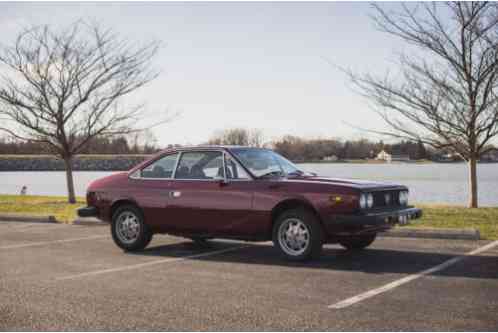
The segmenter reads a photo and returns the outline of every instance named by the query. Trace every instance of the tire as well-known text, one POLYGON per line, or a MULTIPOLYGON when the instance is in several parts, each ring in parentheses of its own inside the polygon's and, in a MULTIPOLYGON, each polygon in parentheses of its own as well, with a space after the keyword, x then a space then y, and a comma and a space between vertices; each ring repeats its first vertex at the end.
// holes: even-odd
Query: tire
POLYGON ((323 244, 323 232, 320 224, 316 216, 309 210, 302 208, 298 208, 285 211, 277 218, 274 224, 272 232, 274 245, 279 251, 282 256, 288 260, 295 261, 303 261, 319 257, 321 253, 323 244), (289 234, 291 238, 288 238, 289 234))
POLYGON ((377 235, 375 232, 371 234, 348 236, 341 237, 338 241, 340 245, 349 250, 361 250, 371 245, 375 240, 377 235))
POLYGON ((124 205, 119 207, 114 213, 112 217, 111 230, 112 237, 116 245, 126 251, 136 251, 143 250, 151 241, 153 234, 149 226, 145 222, 142 212, 136 206, 130 205, 124 205), (127 220, 130 227, 125 227, 127 220))

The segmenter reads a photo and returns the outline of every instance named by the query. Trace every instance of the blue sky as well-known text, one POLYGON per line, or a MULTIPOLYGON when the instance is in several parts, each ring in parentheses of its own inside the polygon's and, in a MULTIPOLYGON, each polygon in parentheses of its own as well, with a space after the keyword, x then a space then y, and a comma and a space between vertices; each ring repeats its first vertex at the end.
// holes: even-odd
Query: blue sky
POLYGON ((24 26, 31 24, 65 25, 80 18, 96 20, 133 40, 141 41, 160 40, 165 44, 155 60, 155 66, 162 72, 159 78, 135 94, 132 98, 147 102, 148 109, 161 116, 166 110, 181 113, 174 121, 153 129, 160 145, 172 143, 197 144, 207 140, 215 130, 231 127, 261 128, 269 140, 288 134, 309 137, 332 137, 355 138, 371 136, 354 129, 346 124, 381 129, 384 125, 377 115, 370 110, 366 101, 353 92, 346 77, 328 62, 360 71, 384 72, 393 69, 394 52, 403 51, 404 45, 394 38, 376 30, 369 16, 373 11, 368 3, 140 3, 0 3, 0 27, 3 42, 8 42, 24 26))

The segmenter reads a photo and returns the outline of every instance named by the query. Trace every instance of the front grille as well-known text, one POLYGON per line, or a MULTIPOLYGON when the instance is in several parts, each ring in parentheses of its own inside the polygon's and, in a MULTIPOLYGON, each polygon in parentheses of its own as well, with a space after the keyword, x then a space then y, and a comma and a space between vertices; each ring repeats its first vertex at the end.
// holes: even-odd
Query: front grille
POLYGON ((374 199, 374 202, 373 207, 387 207, 398 206, 399 204, 399 191, 381 191, 377 192, 373 192, 372 194, 374 199), (388 203, 386 200, 386 195, 387 193, 390 197, 390 201, 388 203))

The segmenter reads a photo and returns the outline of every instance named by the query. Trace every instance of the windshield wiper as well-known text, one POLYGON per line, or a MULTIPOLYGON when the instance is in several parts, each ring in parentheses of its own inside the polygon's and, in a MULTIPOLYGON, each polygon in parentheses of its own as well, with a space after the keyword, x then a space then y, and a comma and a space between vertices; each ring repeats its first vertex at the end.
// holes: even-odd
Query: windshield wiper
POLYGON ((300 170, 296 170, 288 173, 286 174, 288 175, 303 175, 306 173, 300 170))
POLYGON ((258 178, 262 179, 260 178, 265 178, 271 176, 272 176, 276 175, 281 176, 285 174, 281 171, 272 171, 267 173, 266 173, 258 177, 258 178))

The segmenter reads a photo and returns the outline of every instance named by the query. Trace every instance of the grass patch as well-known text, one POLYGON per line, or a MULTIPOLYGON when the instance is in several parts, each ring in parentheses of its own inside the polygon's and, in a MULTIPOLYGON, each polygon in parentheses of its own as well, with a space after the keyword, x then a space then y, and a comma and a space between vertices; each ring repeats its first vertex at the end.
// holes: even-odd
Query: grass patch
POLYGON ((77 204, 69 204, 67 201, 67 197, 49 196, 36 196, 28 195, 24 196, 16 195, 0 195, 0 213, 11 214, 37 216, 54 216, 59 222, 66 223, 71 223, 77 216, 76 209, 85 206, 85 199, 80 197, 77 198, 77 204))
MULTIPOLYGON (((479 230, 483 239, 498 239, 498 207, 487 207, 472 209, 460 206, 434 205, 421 204, 416 206, 423 209, 424 213, 423 218, 408 226, 424 228, 475 228, 479 230)), ((59 222, 70 223, 76 218, 76 209, 85 205, 85 199, 78 196, 76 204, 69 204, 66 197, 50 196, 38 196, 0 195, 0 213, 39 216, 46 216, 53 215, 59 222)))
POLYGON ((482 238, 492 240, 498 239, 498 207, 486 207, 471 209, 461 206, 433 205, 415 205, 423 210, 423 217, 407 227, 436 228, 475 228, 479 230, 482 238))

